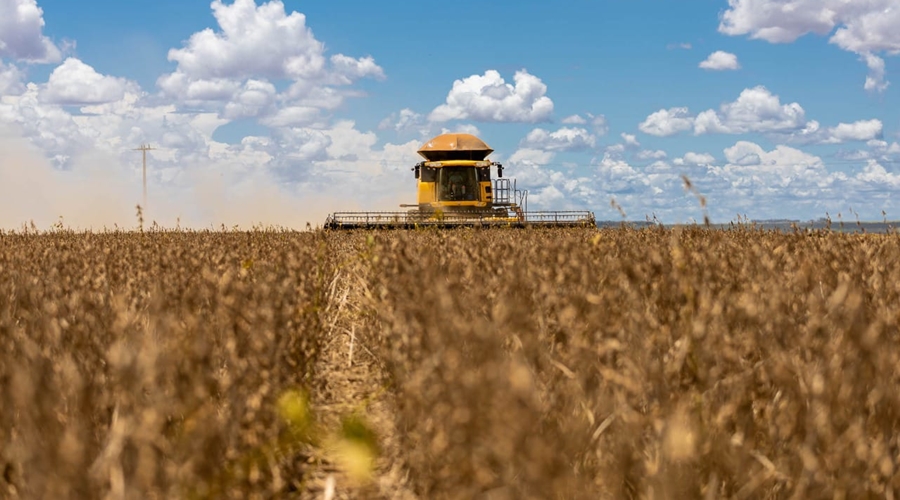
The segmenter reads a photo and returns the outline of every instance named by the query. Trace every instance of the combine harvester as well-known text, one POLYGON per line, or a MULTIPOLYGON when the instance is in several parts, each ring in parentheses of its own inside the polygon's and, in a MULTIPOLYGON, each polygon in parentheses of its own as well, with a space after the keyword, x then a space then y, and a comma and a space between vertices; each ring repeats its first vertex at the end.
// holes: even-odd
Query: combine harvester
POLYGON ((486 158, 494 151, 479 138, 469 134, 453 133, 436 136, 417 151, 426 160, 413 166, 417 185, 418 203, 399 205, 410 210, 393 212, 337 212, 328 216, 325 223, 326 229, 382 229, 397 228, 408 229, 433 226, 448 228, 465 226, 472 227, 494 226, 519 227, 596 227, 594 214, 589 211, 527 211, 527 190, 518 190, 514 180, 503 177, 503 166, 486 158), (492 180, 490 167, 497 167, 497 178, 492 180))

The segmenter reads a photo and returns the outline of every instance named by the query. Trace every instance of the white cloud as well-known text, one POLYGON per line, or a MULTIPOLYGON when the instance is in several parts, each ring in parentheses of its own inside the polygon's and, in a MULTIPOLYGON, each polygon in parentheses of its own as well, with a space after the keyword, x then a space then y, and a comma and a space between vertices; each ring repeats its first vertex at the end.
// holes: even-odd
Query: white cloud
POLYGON ((608 123, 606 117, 603 115, 593 115, 588 112, 588 117, 590 118, 592 127, 594 131, 597 135, 602 136, 607 134, 609 129, 608 123))
MULTIPOLYGON (((257 6, 253 0, 236 0, 229 6, 218 0, 214 0, 211 5, 213 14, 221 29, 218 33, 208 28, 192 35, 183 49, 170 49, 168 59, 178 64, 178 71, 196 79, 239 78, 258 76, 277 79, 306 80, 318 80, 325 77, 327 63, 324 54, 324 44, 317 40, 306 25, 305 15, 294 11, 287 16, 283 2, 276 0, 257 6)), ((381 69, 370 60, 357 60, 338 54, 331 59, 339 74, 350 76, 376 76, 381 74, 381 69)))
POLYGON ((869 69, 869 73, 864 84, 864 89, 868 91, 881 92, 887 89, 890 83, 885 80, 885 63, 883 59, 873 54, 866 52, 861 56, 869 69))
POLYGON ((689 130, 694 127, 694 121, 686 107, 677 107, 666 110, 660 110, 651 114, 643 122, 639 124, 639 130, 650 135, 661 136, 668 136, 689 130))
POLYGON ((731 35, 745 35, 775 43, 789 43, 808 33, 823 35, 831 33, 836 26, 841 26, 833 35, 830 41, 845 49, 857 52, 874 51, 900 51, 900 36, 894 28, 900 23, 900 14, 891 0, 855 0, 851 2, 843 0, 729 0, 729 9, 722 14, 719 31, 731 35))
POLYGON ((126 79, 103 75, 96 72, 93 67, 84 63, 78 59, 69 57, 62 64, 53 70, 46 85, 41 94, 42 100, 51 103, 65 105, 101 104, 121 100, 125 95, 126 90, 137 88, 134 84, 129 83, 126 79))
POLYGON ((592 128, 597 136, 602 136, 608 133, 609 128, 606 116, 601 114, 597 115, 590 113, 585 113, 586 118, 578 114, 567 116, 561 120, 562 123, 568 125, 584 125, 590 123, 592 128))
POLYGON ((869 159, 865 167, 856 177, 858 180, 881 187, 888 186, 892 188, 900 188, 900 174, 889 172, 883 166, 873 159, 869 159))
POLYGON ((408 108, 405 108, 400 111, 393 113, 381 121, 377 128, 380 130, 393 130, 398 133, 414 132, 423 138, 449 133, 462 133, 480 136, 480 131, 477 126, 469 123, 456 123, 451 127, 441 127, 439 123, 427 121, 426 117, 408 108))
POLYGON ((587 123, 587 120, 579 115, 576 114, 563 118, 561 122, 564 124, 582 125, 587 123))
POLYGON ((274 85, 265 80, 250 79, 245 82, 243 88, 235 92, 233 98, 225 107, 223 113, 224 117, 231 120, 243 118, 259 116, 265 114, 270 107, 274 104, 276 97, 276 89, 274 85))
MULTIPOLYGON (((476 125, 470 124, 456 124, 452 129, 444 127, 441 129, 440 134, 455 133, 461 133, 479 136, 481 135, 480 131, 476 125)), ((430 131, 427 135, 431 136, 433 135, 430 131)))
POLYGON ((409 108, 405 108, 400 111, 393 113, 381 121, 377 127, 382 130, 392 129, 399 133, 407 130, 422 130, 425 125, 425 117, 409 108))
POLYGON ((280 108, 271 115, 264 117, 259 120, 261 124, 271 127, 279 128, 284 127, 292 127, 311 126, 317 123, 320 118, 320 109, 308 106, 285 106, 280 108))
POLYGON ((772 94, 764 87, 758 86, 751 89, 745 89, 735 102, 723 104, 718 112, 711 110, 706 111, 697 116, 695 124, 695 133, 699 134, 715 132, 731 134, 753 132, 781 132, 796 131, 802 129, 806 123, 805 113, 802 107, 796 102, 782 105, 778 96, 772 94))
POLYGON ((175 72, 161 76, 156 82, 166 95, 194 104, 198 101, 230 101, 241 98, 239 92, 246 80, 290 80, 295 83, 286 93, 286 98, 297 99, 304 98, 315 102, 296 102, 296 104, 332 109, 341 103, 342 95, 328 88, 334 85, 347 85, 359 79, 369 77, 383 80, 384 72, 371 57, 354 58, 341 54, 326 57, 324 44, 316 39, 306 24, 306 16, 297 12, 286 13, 284 5, 280 0, 274 0, 257 6, 254 0, 236 0, 230 5, 214 0, 210 6, 221 31, 216 32, 208 28, 193 34, 182 48, 169 50, 168 59, 178 64, 175 72))
POLYGON ((429 115, 429 120, 441 122, 457 119, 468 119, 487 122, 516 122, 535 123, 549 120, 553 110, 553 103, 546 95, 547 87, 540 79, 524 70, 517 71, 514 76, 515 85, 507 83, 496 70, 488 70, 482 75, 473 75, 461 80, 456 80, 446 99, 446 103, 435 108, 429 115))
POLYGON ((872 159, 876 157, 886 161, 893 162, 897 160, 900 155, 900 143, 896 142, 890 143, 884 140, 878 139, 873 139, 866 142, 869 150, 859 149, 861 150, 839 151, 836 156, 843 160, 857 160, 872 159))
POLYGON ((876 119, 862 120, 848 124, 842 123, 837 126, 823 129, 817 121, 806 119, 805 111, 799 103, 782 104, 779 97, 762 86, 743 90, 735 101, 722 104, 717 111, 712 109, 701 112, 695 117, 690 114, 687 108, 674 108, 655 112, 639 125, 640 130, 651 135, 668 136, 693 129, 695 135, 716 133, 727 134, 761 133, 799 143, 827 143, 834 144, 849 141, 864 141, 880 137, 882 133, 882 122, 876 119))
POLYGON ((42 32, 44 26, 43 13, 36 0, 0 0, 0 57, 8 57, 19 60, 40 63, 49 63, 58 62, 61 58, 61 52, 42 32))
POLYGON ((880 72, 869 57, 876 52, 887 52, 893 54, 900 52, 900 31, 895 27, 900 26, 900 9, 894 0, 729 0, 729 9, 722 14, 718 31, 730 35, 748 35, 752 38, 765 40, 774 43, 789 43, 810 32, 823 36, 833 33, 829 41, 843 49, 862 55, 870 69, 870 74, 866 81, 866 89, 881 91, 886 87, 883 77, 883 68, 880 72))
POLYGON ((670 50, 676 49, 689 50, 692 48, 692 43, 683 42, 681 43, 671 43, 667 45, 667 49, 670 50))
POLYGON ((667 157, 667 152, 660 150, 642 150, 635 155, 635 158, 642 161, 651 160, 651 159, 656 160, 662 159, 667 157))
POLYGON ((584 128, 577 128, 563 127, 553 132, 549 132, 545 129, 537 128, 528 133, 521 145, 530 148, 551 151, 574 151, 590 149, 594 147, 596 143, 596 137, 584 128))
POLYGON ((631 152, 635 159, 643 161, 653 159, 659 159, 664 158, 668 155, 662 150, 645 150, 637 151, 641 148, 641 144, 637 139, 635 135, 622 132, 620 135, 622 142, 609 145, 604 148, 604 153, 607 157, 619 159, 623 158, 626 151, 631 152))
POLYGON ((520 148, 513 153, 507 162, 514 165, 518 164, 523 165, 546 165, 551 162, 555 155, 553 152, 545 150, 532 148, 520 148))
POLYGON ((714 70, 736 70, 741 68, 736 55, 734 54, 722 51, 715 51, 708 56, 708 58, 700 63, 699 67, 703 69, 714 70))
POLYGON ((610 194, 622 194, 631 192, 637 189, 643 189, 650 185, 653 179, 647 176, 643 175, 635 168, 625 161, 607 154, 596 164, 596 174, 601 186, 610 194))
POLYGON ((724 150, 725 157, 728 163, 725 168, 733 173, 741 171, 749 172, 753 171, 758 172, 764 171, 783 176, 801 177, 806 174, 820 174, 824 169, 824 164, 821 158, 787 146, 779 145, 772 151, 765 151, 760 145, 747 141, 738 141, 735 145, 724 150))
POLYGON ((715 162, 715 158, 711 155, 707 153, 703 153, 687 152, 683 157, 675 160, 674 163, 678 165, 708 165, 715 162))
POLYGON ((357 59, 341 54, 336 54, 330 58, 334 71, 332 78, 336 79, 336 83, 347 85, 352 83, 357 80, 369 77, 381 80, 386 78, 382 68, 376 64, 373 57, 368 56, 357 59))
POLYGON ((528 210, 550 209, 557 210, 584 210, 597 200, 598 193, 596 180, 587 176, 579 175, 573 171, 563 172, 548 166, 556 154, 550 151, 527 148, 518 149, 505 163, 507 169, 504 175, 512 176, 516 179, 518 188, 528 189, 528 210))
POLYGON ((25 87, 23 83, 24 75, 22 71, 14 65, 12 64, 7 65, 0 61, 0 96, 5 95, 17 95, 24 91, 25 87))
POLYGON ((622 132, 621 135, 625 146, 631 148, 637 148, 641 146, 635 135, 622 132))
POLYGON ((201 101, 227 101, 241 88, 241 81, 221 78, 211 79, 191 79, 187 74, 176 72, 162 76, 157 80, 157 84, 167 96, 193 103, 201 101))
POLYGON ((849 124, 841 123, 835 127, 827 129, 825 136, 821 142, 833 144, 851 141, 869 141, 881 137, 882 133, 883 125, 881 121, 876 118, 871 120, 862 120, 849 124))

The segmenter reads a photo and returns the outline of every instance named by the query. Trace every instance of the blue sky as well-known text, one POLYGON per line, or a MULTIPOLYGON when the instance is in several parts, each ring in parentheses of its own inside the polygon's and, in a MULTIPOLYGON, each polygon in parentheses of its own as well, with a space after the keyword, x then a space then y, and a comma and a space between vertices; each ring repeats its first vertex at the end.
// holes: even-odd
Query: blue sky
POLYGON ((35 213, 93 224, 130 220, 140 196, 140 155, 131 150, 144 141, 160 148, 150 153, 150 214, 164 223, 317 223, 327 212, 344 208, 389 210, 413 196, 414 180, 409 173, 418 144, 445 130, 476 132, 497 151, 494 155, 530 192, 531 209, 593 209, 600 218, 617 219, 612 198, 635 220, 654 214, 667 223, 703 218, 694 196, 684 190, 682 175, 688 176, 708 200, 713 220, 730 221, 737 217, 809 219, 853 211, 865 219, 900 218, 900 119, 897 87, 890 82, 900 45, 900 0, 859 0, 849 7, 842 0, 664 0, 490 3, 469 1, 400 3, 219 1, 215 2, 0 0, 0 120, 7 154, 0 156, 0 172, 12 193, 40 192, 8 208, 0 225, 15 225, 35 213))

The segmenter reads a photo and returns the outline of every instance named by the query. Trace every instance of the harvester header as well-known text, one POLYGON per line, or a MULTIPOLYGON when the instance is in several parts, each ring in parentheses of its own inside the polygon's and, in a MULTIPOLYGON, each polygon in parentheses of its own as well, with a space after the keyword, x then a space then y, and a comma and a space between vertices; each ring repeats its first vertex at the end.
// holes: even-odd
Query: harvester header
POLYGON ((567 227, 596 227, 594 213, 587 211, 546 211, 528 212, 527 207, 527 190, 516 189, 515 180, 503 177, 503 166, 486 158, 494 151, 486 143, 474 135, 461 133, 441 134, 428 141, 416 152, 426 160, 412 166, 417 185, 417 203, 399 205, 409 210, 402 212, 337 212, 328 216, 324 227, 334 229, 412 228, 428 226, 448 227, 469 226, 506 226, 515 227, 538 226, 567 227), (496 167, 497 177, 492 179, 492 167, 496 167))

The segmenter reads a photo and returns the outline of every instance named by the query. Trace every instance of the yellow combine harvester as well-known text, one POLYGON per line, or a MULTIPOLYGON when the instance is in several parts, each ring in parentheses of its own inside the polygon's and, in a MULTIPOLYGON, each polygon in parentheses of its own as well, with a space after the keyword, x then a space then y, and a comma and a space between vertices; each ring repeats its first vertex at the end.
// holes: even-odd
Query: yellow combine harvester
POLYGON ((328 216, 324 226, 329 229, 412 228, 430 226, 448 227, 469 226, 511 226, 596 227, 594 213, 587 211, 527 211, 527 191, 517 189, 514 180, 503 177, 503 165, 486 159, 493 150, 479 138, 469 134, 453 133, 436 136, 417 151, 426 160, 413 166, 417 183, 417 204, 399 205, 410 210, 403 212, 337 212, 328 216), (497 178, 492 180, 491 168, 496 166, 497 178))

